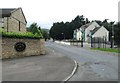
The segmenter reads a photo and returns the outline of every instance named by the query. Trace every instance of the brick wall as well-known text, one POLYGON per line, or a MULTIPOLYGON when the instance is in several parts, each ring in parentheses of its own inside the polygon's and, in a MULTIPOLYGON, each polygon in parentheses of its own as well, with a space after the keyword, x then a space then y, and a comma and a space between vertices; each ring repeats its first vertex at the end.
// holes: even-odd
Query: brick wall
POLYGON ((45 54, 45 52, 44 39, 22 39, 8 38, 2 38, 2 57, 1 55, 2 59, 6 58, 10 58, 21 57, 25 56, 38 55, 45 54), (14 48, 14 44, 15 46, 16 42, 24 42, 26 45, 26 49, 22 52, 17 52, 14 48))

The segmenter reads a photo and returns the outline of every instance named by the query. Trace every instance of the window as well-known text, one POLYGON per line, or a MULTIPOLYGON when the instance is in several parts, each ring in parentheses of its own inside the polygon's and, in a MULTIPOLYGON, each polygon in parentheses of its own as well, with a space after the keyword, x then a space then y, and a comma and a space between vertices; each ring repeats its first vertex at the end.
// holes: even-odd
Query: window
POLYGON ((20 20, 19 22, 19 32, 20 30, 20 20))

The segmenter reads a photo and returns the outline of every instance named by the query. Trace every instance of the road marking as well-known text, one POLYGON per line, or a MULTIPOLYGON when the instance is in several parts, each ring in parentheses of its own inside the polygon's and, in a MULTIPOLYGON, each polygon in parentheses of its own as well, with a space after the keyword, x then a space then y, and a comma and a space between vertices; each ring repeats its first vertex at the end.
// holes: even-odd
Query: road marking
POLYGON ((65 79, 60 83, 64 83, 70 79, 75 73, 78 67, 78 63, 74 60, 75 66, 71 74, 65 79))

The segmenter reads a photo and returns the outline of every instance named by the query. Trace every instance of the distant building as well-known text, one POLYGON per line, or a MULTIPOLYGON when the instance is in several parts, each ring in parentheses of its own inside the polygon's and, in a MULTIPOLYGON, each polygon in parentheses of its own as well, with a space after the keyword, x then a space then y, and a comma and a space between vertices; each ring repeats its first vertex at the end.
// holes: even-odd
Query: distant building
POLYGON ((23 12, 22 9, 23 8, 4 8, 0 9, 0 28, 2 28, 6 31, 9 32, 13 31, 11 32, 26 32, 26 26, 27 22, 23 12))
POLYGON ((78 29, 74 30, 74 31, 73 35, 74 39, 78 40, 82 40, 83 37, 83 41, 86 42, 90 42, 91 36, 92 34, 92 37, 96 37, 97 39, 97 37, 101 38, 105 37, 108 42, 109 38, 108 35, 109 37, 109 32, 104 26, 100 26, 97 22, 94 21, 94 22, 89 23, 82 26, 78 29))
POLYGON ((30 28, 28 27, 26 27, 26 31, 29 32, 30 32, 30 28))

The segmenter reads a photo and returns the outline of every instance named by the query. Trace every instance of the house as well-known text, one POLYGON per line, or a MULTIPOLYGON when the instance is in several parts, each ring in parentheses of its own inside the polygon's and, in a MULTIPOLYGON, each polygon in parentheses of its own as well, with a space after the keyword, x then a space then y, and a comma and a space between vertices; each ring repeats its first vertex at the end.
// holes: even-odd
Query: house
POLYGON ((105 37, 107 42, 108 40, 109 42, 109 31, 103 26, 99 27, 96 27, 93 31, 93 37, 98 38, 96 37, 103 38, 105 37))
POLYGON ((81 40, 82 33, 81 33, 80 29, 77 29, 73 31, 73 35, 74 33, 73 38, 77 40, 81 40))
POLYGON ((2 28, 6 31, 9 32, 13 31, 11 32, 26 32, 26 26, 27 22, 23 12, 22 9, 23 8, 4 8, 0 9, 1 14, 0 12, 0 28, 2 28))
POLYGON ((100 26, 96 21, 89 23, 82 26, 78 29, 74 30, 74 35, 73 33, 74 39, 78 40, 82 40, 82 38, 84 42, 90 42, 91 36, 92 34, 92 37, 102 37, 100 38, 106 37, 107 42, 108 40, 109 36, 108 38, 109 32, 104 26, 100 26))

